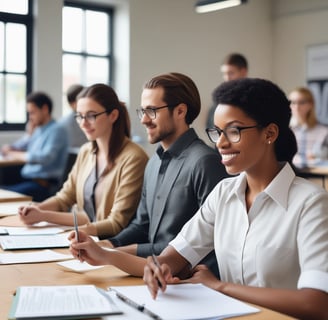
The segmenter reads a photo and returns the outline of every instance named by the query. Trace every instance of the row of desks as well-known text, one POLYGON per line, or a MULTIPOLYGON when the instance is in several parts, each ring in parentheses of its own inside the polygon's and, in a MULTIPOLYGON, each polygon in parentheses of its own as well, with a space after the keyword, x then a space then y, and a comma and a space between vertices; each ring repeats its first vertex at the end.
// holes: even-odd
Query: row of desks
MULTIPOLYGON (((6 265, 0 265, 1 282, 0 297, 1 304, 0 313, 0 319, 7 319, 13 296, 17 287, 22 286, 45 285, 75 285, 92 284, 98 287, 105 289, 111 286, 134 285, 139 285, 143 284, 142 278, 133 277, 112 266, 106 266, 102 268, 82 273, 74 272, 61 266, 54 262, 48 262, 46 263, 18 264, 6 265)), ((231 318, 232 319, 257 320, 283 320, 292 318, 267 309, 255 306, 261 310, 260 313, 241 317, 231 318)), ((8 216, 0 219, 0 226, 20 226, 22 225, 17 216, 8 216)), ((118 320, 130 318, 124 315, 114 317, 118 320)), ((63 253, 68 253, 68 249, 56 249, 54 250, 63 253)), ((27 199, 23 195, 18 200, 27 199)), ((0 198, 4 193, 0 189, 0 198)), ((13 195, 6 198, 13 199, 13 195)), ((1 254, 4 251, 0 249, 1 254)), ((8 196, 11 193, 6 193, 8 196)))

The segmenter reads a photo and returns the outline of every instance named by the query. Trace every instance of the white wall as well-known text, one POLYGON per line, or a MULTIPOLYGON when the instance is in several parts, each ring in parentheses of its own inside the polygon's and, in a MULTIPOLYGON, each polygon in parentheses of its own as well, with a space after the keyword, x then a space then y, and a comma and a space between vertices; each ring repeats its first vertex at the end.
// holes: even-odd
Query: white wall
MULTIPOLYGON (((130 37, 131 41, 130 52, 130 84, 131 92, 130 99, 132 108, 139 106, 141 86, 148 79, 156 74, 173 71, 181 72, 191 76, 198 86, 201 94, 203 111, 194 125, 199 135, 207 140, 204 130, 207 113, 211 103, 211 92, 222 81, 219 69, 221 62, 226 54, 232 51, 241 51, 250 59, 250 74, 265 77, 271 77, 272 63, 272 29, 270 15, 271 4, 269 0, 252 0, 246 5, 225 10, 206 14, 197 14, 194 10, 194 0, 139 0, 130 2, 130 37)), ((135 126, 137 131, 143 133, 144 129, 140 126, 135 126)))
MULTIPOLYGON (((135 115, 135 110, 140 104, 140 94, 143 83, 156 74, 173 71, 182 72, 191 76, 198 86, 201 94, 203 110, 199 118, 194 125, 199 135, 207 141, 204 130, 207 111, 211 104, 211 92, 222 81, 219 69, 220 64, 225 55, 233 50, 245 53, 250 65, 250 76, 268 78, 278 83, 287 92, 296 85, 305 84, 306 74, 305 56, 307 46, 320 43, 328 43, 328 0, 248 0, 247 4, 237 7, 205 14, 196 14, 193 7, 196 0, 92 0, 93 3, 113 3, 117 9, 115 24, 115 46, 114 59, 116 64, 114 86, 121 99, 126 102, 131 111, 134 133, 145 137, 144 130, 135 115)), ((54 116, 59 118, 61 107, 61 9, 63 0, 36 0, 38 15, 35 23, 37 38, 34 48, 35 59, 34 66, 35 70, 34 89, 48 91, 54 99, 56 106, 54 116)), ((12 139, 7 134, 1 134, 0 142, 12 139)), ((145 142, 144 146, 150 151, 154 150, 145 142)))
POLYGON ((297 86, 306 85, 306 51, 309 46, 314 45, 328 43, 328 0, 276 0, 273 12, 273 37, 274 49, 273 54, 274 58, 273 63, 273 78, 287 93, 297 86))

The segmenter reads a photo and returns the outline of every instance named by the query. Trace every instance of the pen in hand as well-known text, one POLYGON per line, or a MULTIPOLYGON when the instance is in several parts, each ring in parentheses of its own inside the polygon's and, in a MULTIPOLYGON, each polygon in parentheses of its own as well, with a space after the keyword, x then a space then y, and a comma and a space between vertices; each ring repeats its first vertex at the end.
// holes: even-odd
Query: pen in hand
MULTIPOLYGON (((77 213, 77 206, 78 205, 74 204, 72 210, 73 211, 74 225, 75 233, 77 242, 79 242, 79 234, 78 230, 77 213)), ((80 250, 79 250, 78 254, 78 258, 80 258, 81 257, 80 250)))
MULTIPOLYGON (((157 268, 161 269, 161 266, 158 260, 156 255, 154 254, 152 254, 152 258, 153 262, 156 266, 157 268)), ((161 282, 157 279, 158 286, 161 288, 162 288, 162 286, 161 282)))

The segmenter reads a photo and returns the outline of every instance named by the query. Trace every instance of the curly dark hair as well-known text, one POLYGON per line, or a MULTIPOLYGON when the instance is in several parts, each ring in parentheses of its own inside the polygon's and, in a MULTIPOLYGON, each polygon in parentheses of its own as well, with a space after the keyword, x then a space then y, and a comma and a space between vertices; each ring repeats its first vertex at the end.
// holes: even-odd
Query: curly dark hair
POLYGON ((256 78, 245 78, 226 82, 215 89, 213 93, 213 99, 216 104, 229 104, 241 109, 246 114, 257 122, 260 126, 265 127, 271 123, 275 123, 279 129, 279 135, 275 143, 275 153, 278 161, 287 161, 292 165, 292 160, 297 151, 297 144, 295 136, 289 126, 291 115, 291 111, 289 101, 283 91, 275 84, 267 80, 256 78))

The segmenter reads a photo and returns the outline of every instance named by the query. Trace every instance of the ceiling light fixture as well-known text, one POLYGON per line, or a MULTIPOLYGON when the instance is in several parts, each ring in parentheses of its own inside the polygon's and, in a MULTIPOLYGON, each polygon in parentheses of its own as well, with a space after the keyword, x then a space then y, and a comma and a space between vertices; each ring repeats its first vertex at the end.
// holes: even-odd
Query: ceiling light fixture
POLYGON ((240 5, 244 3, 248 0, 199 0, 201 1, 197 1, 195 7, 195 11, 198 13, 203 13, 210 12, 223 9, 232 7, 240 5))

